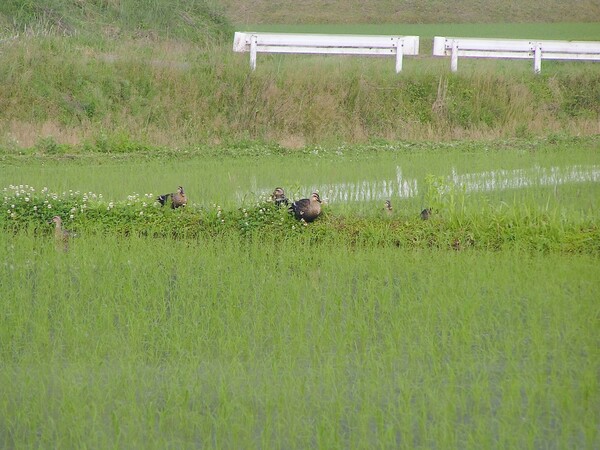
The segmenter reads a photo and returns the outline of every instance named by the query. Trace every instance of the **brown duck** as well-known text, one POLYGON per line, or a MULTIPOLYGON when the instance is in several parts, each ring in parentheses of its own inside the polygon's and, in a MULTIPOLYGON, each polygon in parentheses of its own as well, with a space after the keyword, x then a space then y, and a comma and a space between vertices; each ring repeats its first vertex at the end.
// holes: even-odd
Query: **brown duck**
POLYGON ((428 220, 430 217, 432 213, 432 212, 431 208, 426 208, 421 211, 420 216, 422 220, 428 220))
POLYGON ((317 192, 313 192, 310 199, 307 198, 299 200, 291 204, 290 209, 298 220, 302 220, 302 219, 306 222, 312 222, 320 215, 321 211, 321 200, 319 195, 317 192))
POLYGON ((288 206, 289 202, 286 196, 284 191, 281 187, 277 187, 273 192, 271 196, 271 200, 274 202, 277 207, 279 207, 284 204, 288 206))
POLYGON ((170 193, 161 195, 156 199, 163 207, 167 203, 169 198, 171 198, 171 202, 170 204, 172 209, 187 205, 187 199, 186 195, 182 186, 179 186, 175 193, 170 193))
POLYGON ((56 215, 48 223, 55 223, 54 237, 57 247, 62 247, 63 250, 68 251, 69 239, 75 235, 62 228, 62 220, 60 216, 56 215))
POLYGON ((393 208, 391 204, 391 202, 389 199, 385 201, 384 208, 385 213, 389 216, 391 216, 393 213, 393 208))

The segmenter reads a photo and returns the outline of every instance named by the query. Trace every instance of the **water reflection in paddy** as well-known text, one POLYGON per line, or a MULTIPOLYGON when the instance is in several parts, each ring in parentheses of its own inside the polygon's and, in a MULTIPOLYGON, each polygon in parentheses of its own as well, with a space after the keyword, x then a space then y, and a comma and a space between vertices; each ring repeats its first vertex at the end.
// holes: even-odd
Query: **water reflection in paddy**
MULTIPOLYGON (((483 192, 553 186, 581 183, 600 183, 600 165, 573 165, 564 167, 545 167, 537 166, 526 169, 496 170, 468 173, 460 173, 453 167, 449 175, 437 178, 446 186, 455 186, 467 193, 472 192, 483 192)), ((426 189, 425 183, 414 178, 405 176, 400 166, 396 166, 395 178, 380 180, 364 180, 356 182, 342 182, 326 184, 300 186, 297 191, 307 193, 318 190, 329 203, 343 202, 381 200, 388 198, 408 198, 415 197, 423 193, 426 189)), ((266 197, 272 192, 273 186, 256 188, 256 192, 266 197)), ((248 192, 237 192, 238 200, 242 200, 248 192)))

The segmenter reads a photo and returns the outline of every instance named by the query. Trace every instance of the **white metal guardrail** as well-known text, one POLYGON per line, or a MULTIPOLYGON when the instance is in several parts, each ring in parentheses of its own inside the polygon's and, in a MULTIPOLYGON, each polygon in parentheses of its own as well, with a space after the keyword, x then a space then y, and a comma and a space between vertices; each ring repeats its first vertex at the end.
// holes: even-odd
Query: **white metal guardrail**
POLYGON ((451 56, 451 71, 456 72, 458 68, 458 57, 495 58, 509 58, 534 59, 534 73, 541 73, 541 59, 600 61, 600 42, 590 41, 565 41, 541 40, 496 39, 442 37, 434 37, 433 56, 451 56))
POLYGON ((235 32, 233 50, 237 52, 250 52, 250 66, 253 71, 256 67, 256 57, 258 52, 273 53, 320 54, 394 56, 396 62, 395 69, 398 74, 402 69, 403 55, 419 55, 419 36, 413 36, 334 35, 316 34, 268 33, 241 32, 235 32))

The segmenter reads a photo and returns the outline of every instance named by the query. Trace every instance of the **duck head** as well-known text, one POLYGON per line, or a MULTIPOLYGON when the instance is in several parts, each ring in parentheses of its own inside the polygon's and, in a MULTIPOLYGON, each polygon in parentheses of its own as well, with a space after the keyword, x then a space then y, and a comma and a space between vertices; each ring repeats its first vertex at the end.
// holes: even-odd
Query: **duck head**
POLYGON ((58 225, 62 224, 62 220, 60 216, 56 215, 49 221, 48 222, 49 224, 54 223, 58 225))
POLYGON ((279 187, 277 187, 273 192, 271 196, 272 201, 273 200, 285 198, 285 193, 283 189, 279 187))

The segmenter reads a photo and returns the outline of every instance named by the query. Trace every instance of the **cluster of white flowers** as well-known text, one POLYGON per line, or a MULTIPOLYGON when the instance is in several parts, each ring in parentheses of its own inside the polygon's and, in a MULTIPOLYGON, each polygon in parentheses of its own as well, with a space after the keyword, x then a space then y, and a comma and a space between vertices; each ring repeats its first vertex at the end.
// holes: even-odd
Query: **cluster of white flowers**
POLYGON ((18 217, 17 209, 19 203, 23 202, 25 203, 29 203, 35 194, 35 188, 28 185, 19 184, 21 185, 10 185, 3 189, 3 207, 6 207, 7 214, 10 218, 15 219, 18 217))
MULTIPOLYGON (((133 194, 127 196, 127 206, 140 206, 144 209, 150 205, 152 205, 156 207, 160 205, 153 193, 147 193, 142 195, 134 192, 133 194)), ((143 215, 143 212, 140 212, 140 215, 143 215)))
POLYGON ((9 198, 15 197, 20 198, 18 197, 23 197, 27 199, 31 197, 35 193, 35 189, 29 185, 25 185, 21 184, 22 185, 10 185, 3 189, 4 199, 5 202, 9 200, 9 198))
POLYGON ((102 199, 102 194, 97 194, 90 192, 83 193, 74 190, 64 191, 60 194, 50 191, 48 187, 44 187, 38 192, 34 187, 27 185, 10 185, 3 189, 3 206, 10 205, 7 209, 8 215, 13 219, 23 215, 31 214, 43 217, 47 217, 47 211, 50 210, 60 209, 60 203, 65 202, 75 205, 70 209, 68 218, 73 220, 78 212, 82 213, 87 209, 89 200, 97 201, 102 199))
MULTIPOLYGON (((0 216, 14 220, 23 220, 27 218, 34 218, 45 221, 54 214, 60 214, 63 220, 74 220, 89 209, 111 211, 118 211, 122 208, 138 216, 152 216, 155 209, 161 206, 156 200, 155 195, 151 193, 141 194, 135 192, 127 196, 125 200, 117 201, 108 199, 104 200, 102 194, 70 190, 59 193, 53 192, 47 187, 38 190, 28 185, 10 185, 2 190, 0 196, 0 216)), ((260 202, 240 208, 242 223, 245 228, 250 227, 252 214, 257 213, 267 218, 270 211, 265 202, 260 202)), ((209 216, 216 217, 217 223, 226 224, 226 214, 221 205, 213 203, 209 209, 209 216)), ((284 223, 284 215, 273 216, 273 223, 284 223)), ((193 208, 203 211, 203 206, 194 204, 193 208)), ((304 221, 300 225, 307 226, 304 221)), ((291 228, 296 229, 297 225, 291 228)))

